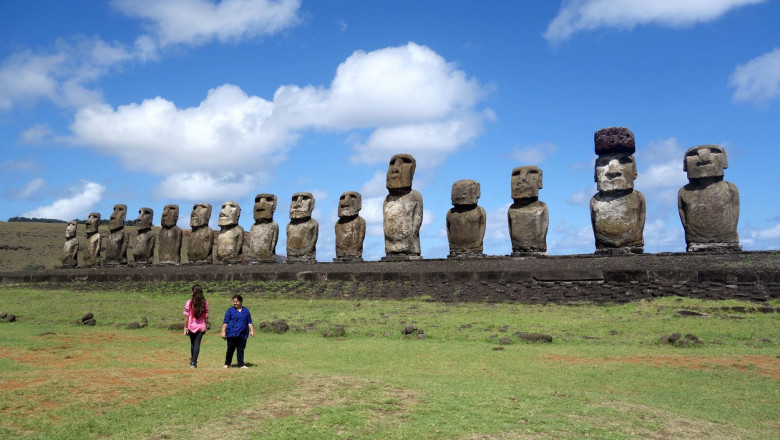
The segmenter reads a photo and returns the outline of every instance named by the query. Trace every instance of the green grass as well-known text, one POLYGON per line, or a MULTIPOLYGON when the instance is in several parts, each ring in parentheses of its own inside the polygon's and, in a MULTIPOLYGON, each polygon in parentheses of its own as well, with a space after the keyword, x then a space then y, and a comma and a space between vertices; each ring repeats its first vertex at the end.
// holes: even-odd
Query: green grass
MULTIPOLYGON (((366 439, 707 438, 773 438, 780 432, 780 374, 778 314, 721 312, 725 305, 753 306, 747 303, 667 299, 614 306, 537 306, 513 304, 443 304, 426 301, 314 300, 245 296, 245 306, 251 309, 255 323, 285 318, 292 328, 286 334, 258 333, 246 347, 250 370, 221 369, 225 344, 214 331, 205 335, 198 370, 187 369, 189 342, 180 332, 166 330, 167 325, 180 322, 187 290, 169 284, 142 293, 123 291, 104 292, 0 288, 0 310, 20 315, 20 323, 0 323, 0 438, 140 438, 163 439, 194 438, 366 439), (705 342, 701 346, 675 347, 659 343, 660 336, 674 332, 693 333, 705 342), (551 344, 522 343, 513 333, 517 331, 549 333, 555 338, 551 344), (400 330, 411 323, 424 330, 427 339, 404 338, 400 330), (75 326, 75 320, 88 311, 95 314, 98 324, 93 328, 75 326), (347 337, 322 338, 321 329, 344 324, 347 337), (124 329, 124 323, 147 317, 151 327, 135 330, 124 329), (680 307, 708 312, 707 318, 677 316, 680 307), (499 344, 498 339, 509 336, 514 343, 499 344)), ((206 288, 215 325, 230 304, 230 291, 206 288)))

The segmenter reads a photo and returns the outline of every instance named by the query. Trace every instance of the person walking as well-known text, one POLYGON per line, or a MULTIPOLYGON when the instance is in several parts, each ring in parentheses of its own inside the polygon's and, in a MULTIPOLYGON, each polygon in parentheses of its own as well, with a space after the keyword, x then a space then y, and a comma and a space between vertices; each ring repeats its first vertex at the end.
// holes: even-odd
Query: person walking
POLYGON ((184 331, 184 335, 189 335, 191 343, 191 349, 190 368, 197 368, 197 364, 200 348, 201 340, 208 327, 208 312, 209 308, 208 301, 205 299, 201 285, 194 285, 191 290, 191 297, 185 304, 183 312, 185 316, 184 331))
POLYGON ((237 294, 232 296, 233 307, 226 309, 222 327, 221 337, 227 341, 227 349, 224 368, 229 368, 232 363, 233 355, 235 350, 237 356, 237 364, 238 368, 246 369, 244 362, 244 352, 248 336, 254 337, 254 331, 253 324, 250 312, 248 308, 243 307, 243 299, 241 295, 237 294))

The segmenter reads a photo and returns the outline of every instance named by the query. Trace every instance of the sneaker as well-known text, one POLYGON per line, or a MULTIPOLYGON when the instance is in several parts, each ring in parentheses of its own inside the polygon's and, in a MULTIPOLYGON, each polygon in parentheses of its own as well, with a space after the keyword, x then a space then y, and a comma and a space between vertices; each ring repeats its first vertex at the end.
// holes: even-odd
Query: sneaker
POLYGON ((245 365, 238 368, 242 369, 247 369, 249 368, 245 365))
POLYGON ((225 365, 224 364, 223 369, 226 369, 230 367, 227 365, 225 365))

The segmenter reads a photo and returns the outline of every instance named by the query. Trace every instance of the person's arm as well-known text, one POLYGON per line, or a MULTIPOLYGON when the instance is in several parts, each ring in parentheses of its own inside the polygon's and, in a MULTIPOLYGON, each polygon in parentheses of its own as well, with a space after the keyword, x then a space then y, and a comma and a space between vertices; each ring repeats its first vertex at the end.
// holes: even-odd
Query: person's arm
POLYGON ((225 314, 225 318, 224 316, 221 332, 221 335, 222 339, 226 339, 226 328, 228 323, 229 317, 230 309, 228 309, 225 314))
POLYGON ((184 326, 184 335, 188 335, 188 327, 190 315, 189 305, 190 307, 190 301, 188 301, 185 305, 185 307, 183 313, 185 315, 184 326))
POLYGON ((222 339, 226 339, 226 330, 227 324, 225 323, 222 324, 221 335, 222 339))
POLYGON ((254 331, 253 324, 251 323, 249 323, 248 326, 250 332, 250 336, 254 337, 254 331))
POLYGON ((250 336, 254 337, 254 331, 252 318, 249 309, 246 309, 247 313, 247 319, 248 327, 250 332, 250 336))

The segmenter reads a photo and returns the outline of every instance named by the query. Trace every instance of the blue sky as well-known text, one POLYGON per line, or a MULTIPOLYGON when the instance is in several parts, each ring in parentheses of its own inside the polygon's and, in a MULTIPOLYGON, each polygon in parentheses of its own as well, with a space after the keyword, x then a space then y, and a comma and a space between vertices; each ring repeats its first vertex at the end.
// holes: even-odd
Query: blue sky
POLYGON ((634 187, 646 196, 645 252, 685 251, 684 235, 676 207, 676 191, 688 181, 682 168, 684 150, 694 145, 719 144, 726 148, 729 166, 724 177, 738 186, 741 199, 740 240, 746 250, 780 249, 780 0, 597 0, 516 2, 415 1, 119 0, 109 2, 38 0, 0 2, 0 220, 14 216, 83 219, 93 210, 107 218, 114 204, 127 203, 131 219, 141 207, 153 207, 157 226, 164 205, 177 202, 181 206, 180 226, 187 228, 193 202, 214 204, 211 225, 215 230, 219 205, 232 199, 242 206, 241 226, 249 230, 254 194, 271 192, 280 198, 275 217, 281 231, 277 252, 284 255, 290 199, 294 192, 312 192, 316 198, 315 218, 320 222, 317 259, 328 262, 335 256, 334 229, 339 195, 346 191, 361 191, 368 230, 363 257, 372 261, 384 256, 381 208, 387 164, 393 153, 412 153, 418 161, 414 187, 423 194, 425 211, 421 240, 423 258, 443 258, 448 252, 445 223, 452 182, 470 178, 482 183, 481 205, 488 213, 485 254, 511 254, 505 210, 511 204, 510 175, 515 166, 538 165, 545 174, 540 199, 549 205, 548 249, 551 255, 591 253, 595 250, 587 202, 595 194, 593 133, 602 127, 626 126, 636 134, 638 177, 634 187))

